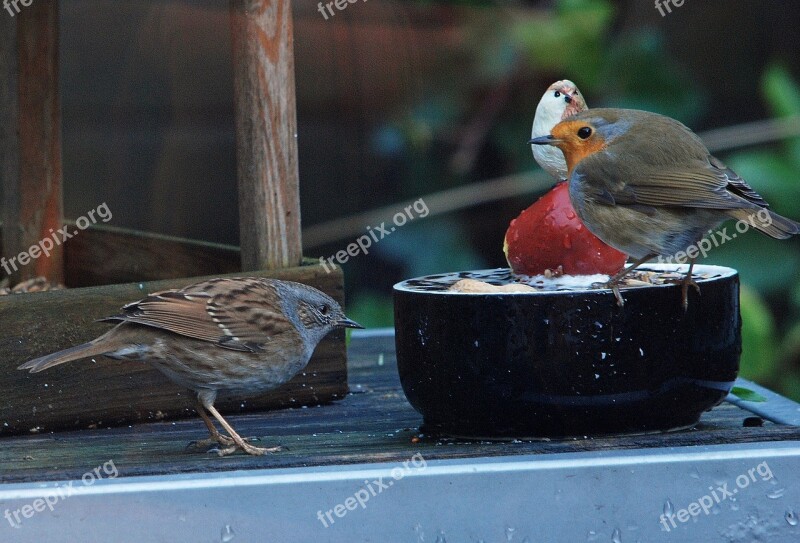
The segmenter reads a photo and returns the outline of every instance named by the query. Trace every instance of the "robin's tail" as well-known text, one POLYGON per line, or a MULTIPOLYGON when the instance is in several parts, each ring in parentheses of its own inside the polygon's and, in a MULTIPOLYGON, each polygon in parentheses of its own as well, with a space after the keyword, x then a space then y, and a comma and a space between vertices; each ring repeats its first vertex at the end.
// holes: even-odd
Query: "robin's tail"
POLYGON ((740 220, 755 228, 761 232, 776 239, 785 239, 800 233, 800 224, 792 220, 777 214, 766 208, 761 208, 756 211, 752 209, 737 209, 731 210, 727 213, 732 217, 740 220))
POLYGON ((29 361, 19 366, 17 369, 22 370, 29 370, 30 373, 36 373, 54 366, 82 358, 90 357, 112 352, 123 346, 123 344, 111 336, 113 330, 92 341, 41 357, 29 361))

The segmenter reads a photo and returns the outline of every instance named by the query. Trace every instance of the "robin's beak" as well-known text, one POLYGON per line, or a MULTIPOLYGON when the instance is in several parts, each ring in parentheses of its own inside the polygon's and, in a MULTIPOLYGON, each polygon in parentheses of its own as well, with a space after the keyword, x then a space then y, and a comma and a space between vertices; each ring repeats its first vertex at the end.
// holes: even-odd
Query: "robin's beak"
POLYGON ((551 145, 555 146, 562 141, 551 135, 547 135, 531 139, 528 142, 528 144, 537 145, 551 145))
POLYGON ((335 326, 345 328, 364 329, 364 327, 356 322, 350 319, 345 317, 336 321, 335 326))

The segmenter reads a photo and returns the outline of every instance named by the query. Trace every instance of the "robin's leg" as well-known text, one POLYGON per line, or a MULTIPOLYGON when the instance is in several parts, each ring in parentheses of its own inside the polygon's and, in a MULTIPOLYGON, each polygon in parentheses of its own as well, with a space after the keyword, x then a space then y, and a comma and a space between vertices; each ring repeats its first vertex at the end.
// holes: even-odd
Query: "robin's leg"
POLYGON ((624 306, 624 301, 619 290, 619 282, 632 271, 639 266, 656 257, 658 255, 650 254, 636 261, 613 276, 604 286, 611 289, 615 296, 618 304, 620 307, 624 306))
POLYGON ((682 280, 670 280, 666 282, 681 283, 682 299, 682 306, 685 312, 688 308, 688 287, 691 286, 697 291, 698 295, 700 294, 700 287, 693 279, 692 273, 696 258, 690 260, 689 270, 682 280))

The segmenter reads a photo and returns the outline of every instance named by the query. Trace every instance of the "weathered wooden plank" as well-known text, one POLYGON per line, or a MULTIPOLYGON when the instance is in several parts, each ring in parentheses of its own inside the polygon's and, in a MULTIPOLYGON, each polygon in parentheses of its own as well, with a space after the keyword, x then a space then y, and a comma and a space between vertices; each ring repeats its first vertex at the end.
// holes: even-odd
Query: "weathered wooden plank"
POLYGON ((240 220, 240 244, 242 248, 242 270, 269 269, 297 265, 302 259, 299 194, 293 39, 293 30, 290 0, 231 0, 230 4, 234 74, 234 88, 240 220))
POLYGON ((767 423, 762 427, 744 427, 744 420, 753 416, 750 412, 726 403, 704 414, 699 425, 691 430, 634 436, 493 442, 420 435, 421 416, 409 405, 401 391, 395 363, 393 337, 354 338, 349 346, 350 394, 340 401, 323 406, 229 417, 229 421, 244 435, 258 437, 261 445, 282 444, 286 450, 263 457, 252 457, 240 454, 220 458, 213 454, 185 451, 188 441, 204 437, 205 428, 199 419, 141 424, 132 427, 0 438, 0 482, 75 479, 94 467, 113 459, 121 476, 265 468, 298 467, 385 461, 401 462, 420 452, 426 460, 508 456, 625 449, 764 442, 800 439, 800 428, 767 423))
POLYGON ((210 243, 101 225, 97 225, 82 231, 65 243, 65 284, 70 287, 81 287, 218 274, 235 273, 241 270, 240 253, 238 247, 210 243))
MULTIPOLYGON (((19 209, 19 196, 16 186, 20 177, 19 136, 18 132, 19 114, 17 41, 17 19, 3 16, 0 20, 0 192, 2 192, 2 210, 0 210, 0 225, 4 220, 14 219, 12 210, 19 209)), ((13 233, 9 232, 0 236, 0 258, 6 255, 2 240, 8 237, 10 243, 17 243, 11 239, 13 233)), ((0 268, 0 276, 7 275, 14 270, 5 271, 0 268)))
POLYGON ((12 282, 43 275, 53 282, 63 282, 63 266, 62 247, 53 244, 48 256, 37 256, 42 250, 36 245, 62 225, 61 115, 58 79, 58 11, 59 1, 32 3, 17 14, 3 13, 3 35, 1 49, 0 72, 4 89, 0 94, 0 105, 4 135, 0 141, 0 157, 4 160, 2 176, 4 200, 2 221, 5 225, 3 245, 12 282))
MULTIPOLYGON (((0 430, 0 435, 12 433, 126 424, 193 415, 191 394, 167 381, 159 372, 144 364, 109 361, 100 357, 95 361, 77 361, 33 375, 14 369, 26 360, 90 340, 109 328, 109 324, 92 322, 98 318, 116 313, 121 306, 155 291, 183 286, 204 279, 197 277, 17 295, 0 297, 0 430)), ((346 363, 343 331, 331 333, 318 347, 306 371, 280 389, 257 398, 221 400, 218 405, 224 411, 237 412, 274 407, 313 404, 329 401, 346 394, 346 363)), ((327 273, 320 265, 311 265, 278 270, 254 272, 246 274, 292 280, 310 284, 343 302, 343 282, 340 269, 327 273)))

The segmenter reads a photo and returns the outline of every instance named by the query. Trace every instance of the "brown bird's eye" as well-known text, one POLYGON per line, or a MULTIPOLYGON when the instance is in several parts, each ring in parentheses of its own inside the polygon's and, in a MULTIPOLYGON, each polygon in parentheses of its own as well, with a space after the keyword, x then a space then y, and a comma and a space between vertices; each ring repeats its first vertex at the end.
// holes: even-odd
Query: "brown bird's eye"
POLYGON ((584 140, 588 138, 592 135, 592 129, 589 127, 583 127, 578 130, 577 134, 579 138, 584 139, 584 140))
POLYGON ((560 91, 555 91, 554 94, 555 97, 558 98, 562 95, 561 94, 560 91))

